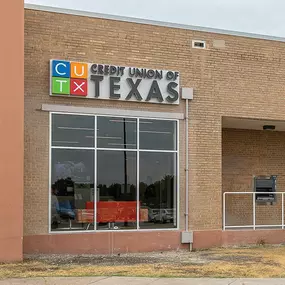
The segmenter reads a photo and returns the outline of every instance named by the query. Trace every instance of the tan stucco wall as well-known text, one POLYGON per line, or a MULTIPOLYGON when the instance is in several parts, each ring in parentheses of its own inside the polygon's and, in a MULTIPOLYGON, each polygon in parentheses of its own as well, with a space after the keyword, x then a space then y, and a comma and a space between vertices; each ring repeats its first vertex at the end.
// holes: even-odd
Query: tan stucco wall
POLYGON ((0 32, 1 36, 0 53, 0 58, 1 66, 0 71, 1 93, 0 116, 1 144, 0 142, 0 178, 1 182, 0 195, 0 261, 13 261, 22 259, 23 214, 23 157, 24 139, 23 135, 24 113, 24 40, 23 36, 24 32, 24 9, 22 0, 8 1, 1 4, 0 15, 0 32))

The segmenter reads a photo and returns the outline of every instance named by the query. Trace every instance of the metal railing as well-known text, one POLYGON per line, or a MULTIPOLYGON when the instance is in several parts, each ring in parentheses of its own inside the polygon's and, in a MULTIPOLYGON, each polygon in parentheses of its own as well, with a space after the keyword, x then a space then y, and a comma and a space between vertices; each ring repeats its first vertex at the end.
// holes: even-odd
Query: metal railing
POLYGON ((251 229, 256 230, 258 228, 268 228, 279 227, 283 229, 284 229, 284 194, 285 192, 237 192, 224 192, 223 195, 223 230, 230 229, 249 228, 253 228, 251 229), (252 224, 236 225, 226 225, 226 217, 227 213, 226 208, 226 195, 250 195, 252 198, 252 224), (256 206, 257 204, 256 199, 256 195, 260 195, 259 194, 267 194, 281 195, 281 224, 260 225, 256 225, 256 206))

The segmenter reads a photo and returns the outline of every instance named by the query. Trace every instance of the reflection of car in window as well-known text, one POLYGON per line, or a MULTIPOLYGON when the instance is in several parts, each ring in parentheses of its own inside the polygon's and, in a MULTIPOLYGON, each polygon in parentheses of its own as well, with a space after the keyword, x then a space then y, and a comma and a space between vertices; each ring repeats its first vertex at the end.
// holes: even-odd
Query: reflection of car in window
POLYGON ((165 223, 169 222, 173 222, 173 209, 153 209, 152 212, 152 221, 155 223, 160 222, 165 223))

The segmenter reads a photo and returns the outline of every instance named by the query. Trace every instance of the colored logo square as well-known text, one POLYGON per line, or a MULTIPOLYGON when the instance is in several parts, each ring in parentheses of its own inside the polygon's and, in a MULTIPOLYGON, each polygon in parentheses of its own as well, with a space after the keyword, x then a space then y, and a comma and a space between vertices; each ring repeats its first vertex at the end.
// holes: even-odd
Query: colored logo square
POLYGON ((52 80, 52 94, 58 94, 69 95, 70 93, 70 80, 69 78, 65 78, 53 77, 52 80))
POLYGON ((52 77, 60 77, 69 78, 70 76, 70 63, 69 61, 65 61, 53 60, 52 63, 52 77))
POLYGON ((87 80, 85 79, 70 79, 70 93, 71 95, 82 96, 87 96, 87 80))
POLYGON ((86 63, 72 62, 71 63, 71 78, 76 78, 87 79, 88 73, 88 65, 86 63))

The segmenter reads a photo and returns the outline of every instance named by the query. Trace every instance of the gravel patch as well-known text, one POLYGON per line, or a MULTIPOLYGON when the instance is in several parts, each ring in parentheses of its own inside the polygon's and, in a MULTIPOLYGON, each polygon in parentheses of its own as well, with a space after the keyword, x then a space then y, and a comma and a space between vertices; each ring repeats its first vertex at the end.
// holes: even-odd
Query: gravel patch
POLYGON ((25 261, 43 261, 51 265, 69 265, 73 264, 75 265, 80 264, 91 265, 114 266, 126 265, 143 264, 173 264, 177 265, 181 264, 186 265, 201 264, 205 264, 214 261, 205 256, 204 258, 201 254, 194 252, 189 253, 188 251, 174 251, 169 252, 164 252, 142 253, 134 253, 111 255, 90 255, 86 254, 82 255, 58 254, 41 254, 25 255, 25 261))

